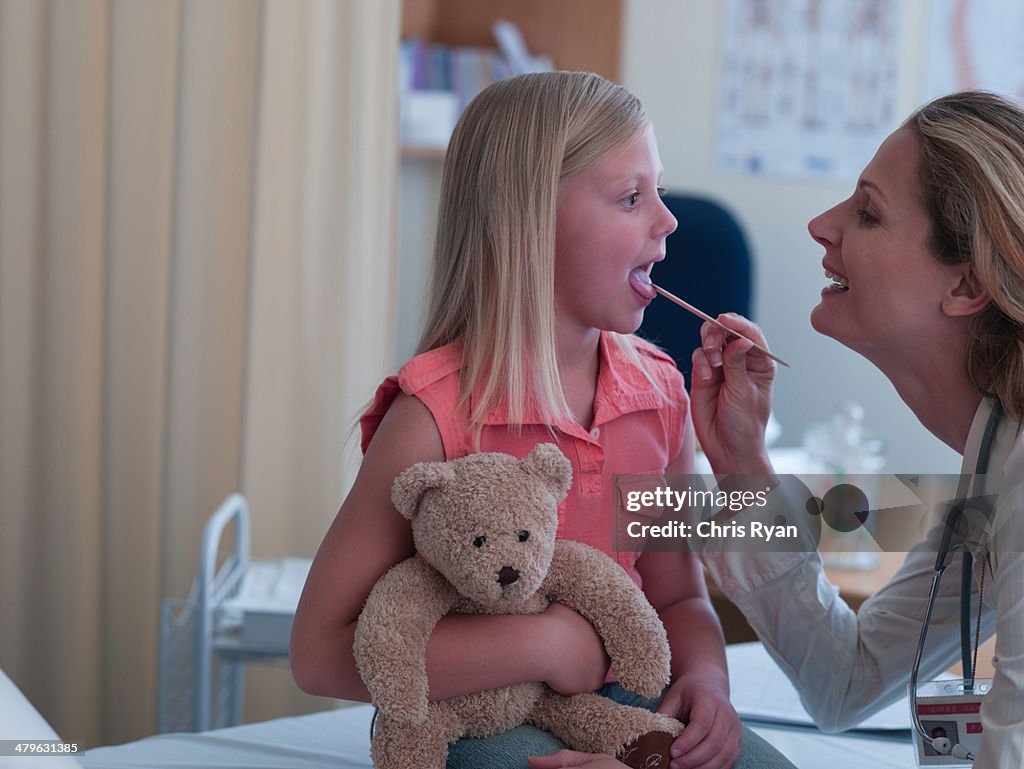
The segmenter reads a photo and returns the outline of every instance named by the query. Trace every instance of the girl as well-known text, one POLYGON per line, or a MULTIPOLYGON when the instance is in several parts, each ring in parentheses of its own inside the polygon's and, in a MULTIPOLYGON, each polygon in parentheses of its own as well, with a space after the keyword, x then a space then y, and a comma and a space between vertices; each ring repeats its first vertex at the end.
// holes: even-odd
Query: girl
MULTIPOLYGON (((390 488, 395 475, 416 461, 451 460, 482 449, 524 456, 539 442, 555 441, 573 464, 574 484, 560 510, 559 536, 588 543, 611 554, 642 588, 665 624, 672 649, 672 682, 658 708, 690 724, 672 747, 679 766, 727 769, 740 755, 742 726, 730 705, 721 630, 707 597, 700 561, 686 553, 613 553, 613 473, 692 472, 694 441, 682 379, 669 358, 632 336, 654 294, 648 275, 677 224, 660 199, 661 164, 650 123, 635 96, 593 74, 562 72, 525 75, 493 84, 469 104, 452 137, 445 163, 428 319, 416 356, 382 384, 362 421, 364 460, 356 481, 317 554, 295 618, 291 658, 295 680, 307 693, 367 700, 351 652, 356 619, 374 583, 389 567, 413 554, 410 526, 391 505, 390 488)), ((608 662, 599 638, 586 620, 562 605, 535 616, 448 616, 437 625, 427 649, 431 697, 439 699, 525 681, 543 681, 564 695, 595 690, 605 684, 608 662)), ((449 766, 525 767, 527 755, 553 752, 562 745, 534 727, 522 727, 494 738, 461 741, 450 748, 449 766)), ((750 765, 773 766, 774 753, 751 733, 744 737, 750 765)), ((603 693, 625 700, 625 691, 611 683, 603 693)))

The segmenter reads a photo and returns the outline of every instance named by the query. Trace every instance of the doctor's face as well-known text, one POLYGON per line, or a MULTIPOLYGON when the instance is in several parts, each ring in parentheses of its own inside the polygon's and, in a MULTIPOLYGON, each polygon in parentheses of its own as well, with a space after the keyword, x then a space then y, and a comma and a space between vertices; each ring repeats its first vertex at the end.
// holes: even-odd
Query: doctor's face
POLYGON ((907 345, 920 346, 920 339, 943 327, 942 297, 948 281, 949 268, 939 263, 928 246, 932 225, 921 198, 919 169, 920 155, 917 137, 905 127, 888 137, 861 175, 852 196, 810 221, 808 228, 812 237, 825 248, 822 264, 829 281, 810 317, 814 329, 839 341, 878 363, 888 358, 898 360, 907 345))

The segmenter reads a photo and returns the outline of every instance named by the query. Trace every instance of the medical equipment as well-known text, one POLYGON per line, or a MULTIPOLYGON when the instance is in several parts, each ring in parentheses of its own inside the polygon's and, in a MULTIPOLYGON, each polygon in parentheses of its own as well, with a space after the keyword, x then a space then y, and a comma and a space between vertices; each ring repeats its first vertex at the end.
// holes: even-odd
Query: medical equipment
MULTIPOLYGON (((912 667, 909 693, 913 726, 919 738, 937 754, 971 762, 975 760, 975 754, 960 743, 940 734, 929 733, 922 723, 918 709, 918 676, 928 630, 943 573, 949 565, 954 550, 963 548, 963 571, 961 585, 961 646, 964 680, 959 689, 968 697, 977 698, 974 675, 975 667, 971 652, 970 621, 973 557, 965 546, 967 523, 967 496, 959 492, 946 518, 937 554, 930 592, 912 667), (962 541, 954 543, 954 536, 958 536, 962 541)), ((980 447, 974 475, 975 480, 987 472, 992 443, 1002 414, 1001 404, 997 401, 990 415, 980 447)))
POLYGON ((247 500, 238 493, 230 495, 213 513, 204 528, 198 569, 188 600, 164 599, 161 609, 157 732, 201 731, 243 723, 244 666, 254 661, 272 664, 287 662, 290 628, 301 589, 312 562, 308 559, 285 558, 266 561, 250 558, 250 514, 247 500), (231 548, 221 552, 224 542, 231 548))

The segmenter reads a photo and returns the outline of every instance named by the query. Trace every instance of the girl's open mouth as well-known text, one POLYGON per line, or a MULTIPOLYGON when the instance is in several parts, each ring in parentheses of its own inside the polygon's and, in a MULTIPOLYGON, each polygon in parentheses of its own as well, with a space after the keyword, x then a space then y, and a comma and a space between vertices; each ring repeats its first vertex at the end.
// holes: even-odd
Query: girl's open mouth
POLYGON ((632 270, 629 274, 629 282, 634 291, 644 298, 650 300, 656 296, 656 292, 653 286, 649 275, 644 267, 639 267, 632 270))

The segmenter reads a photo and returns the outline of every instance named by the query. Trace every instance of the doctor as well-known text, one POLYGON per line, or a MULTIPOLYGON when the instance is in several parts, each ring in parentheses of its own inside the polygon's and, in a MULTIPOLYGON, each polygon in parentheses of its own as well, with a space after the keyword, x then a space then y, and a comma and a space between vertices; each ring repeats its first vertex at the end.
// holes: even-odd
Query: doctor
MULTIPOLYGON (((964 457, 962 473, 975 473, 980 454, 989 456, 986 493, 999 495, 987 546, 975 556, 972 607, 981 605, 980 638, 997 634, 994 682, 980 709, 983 731, 974 769, 1024 766, 1024 455, 1024 115, 1020 107, 988 93, 964 92, 937 99, 914 113, 882 146, 864 171, 852 196, 809 222, 810 235, 825 248, 823 267, 831 282, 811 316, 813 327, 866 357, 882 371, 925 427, 964 457)), ((801 692, 805 706, 824 730, 849 728, 906 692, 936 561, 935 546, 911 553, 897 575, 856 614, 833 592, 816 554, 708 554, 704 562, 725 593, 736 603, 801 692)), ((754 472, 769 470, 760 427, 766 419, 774 368, 745 342, 725 344, 720 331, 705 325, 702 350, 695 351, 693 407, 697 434, 717 470, 754 472)), ((961 557, 955 554, 941 585, 919 674, 923 682, 960 659, 961 557)), ((749 322, 737 318, 735 328, 758 332, 749 322)))
MULTIPOLYGON (((975 555, 971 602, 982 640, 997 634, 994 682, 980 709, 983 731, 974 769, 1024 767, 1024 433, 1020 432, 1024 409, 1024 111, 1006 100, 982 92, 964 92, 937 99, 914 113, 881 147, 863 172, 851 197, 809 222, 811 236, 824 247, 823 267, 830 281, 811 317, 813 327, 866 357, 884 373, 924 426, 963 456, 963 473, 975 473, 980 453, 989 455, 986 494, 999 493, 987 546, 975 555)), ((828 583, 818 553, 705 552, 705 564, 716 582, 740 609, 800 692, 805 706, 823 730, 849 728, 906 693, 936 562, 935 545, 912 552, 895 577, 855 614, 828 583)), ((763 439, 776 367, 747 343, 704 324, 702 348, 694 352, 691 403, 697 435, 717 473, 771 473, 763 439)), ((939 589, 919 678, 928 680, 960 659, 961 556, 955 553, 939 589)), ((530 762, 533 767, 616 766, 611 759, 564 753, 530 762)), ((722 316, 722 321, 760 342, 765 341, 755 325, 739 316, 722 316)))

